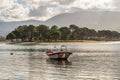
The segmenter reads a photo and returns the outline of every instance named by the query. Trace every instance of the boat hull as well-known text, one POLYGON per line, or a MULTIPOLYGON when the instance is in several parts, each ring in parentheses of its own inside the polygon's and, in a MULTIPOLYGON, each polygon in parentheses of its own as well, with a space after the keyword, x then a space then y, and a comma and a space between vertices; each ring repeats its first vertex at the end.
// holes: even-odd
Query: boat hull
POLYGON ((48 55, 50 59, 64 59, 64 60, 68 58, 72 53, 68 52, 58 52, 54 53, 47 53, 47 55, 48 55))

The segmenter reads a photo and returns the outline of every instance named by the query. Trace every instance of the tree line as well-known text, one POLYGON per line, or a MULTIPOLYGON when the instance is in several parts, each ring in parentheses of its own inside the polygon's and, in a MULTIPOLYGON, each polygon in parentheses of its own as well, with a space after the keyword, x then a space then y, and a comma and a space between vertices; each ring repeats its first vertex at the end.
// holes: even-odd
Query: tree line
POLYGON ((1 36, 0 37, 0 41, 5 41, 5 37, 1 36))
POLYGON ((116 31, 105 30, 101 30, 97 31, 93 29, 90 29, 85 27, 81 28, 78 26, 71 24, 73 25, 71 25, 68 27, 59 27, 56 25, 54 25, 50 27, 46 25, 41 25, 37 26, 33 25, 26 25, 20 26, 14 30, 9 33, 6 37, 7 40, 11 40, 11 41, 15 40, 17 41, 19 40, 23 42, 26 41, 30 41, 28 42, 35 41, 47 42, 56 41, 61 41, 76 40, 120 40, 120 33, 116 31))

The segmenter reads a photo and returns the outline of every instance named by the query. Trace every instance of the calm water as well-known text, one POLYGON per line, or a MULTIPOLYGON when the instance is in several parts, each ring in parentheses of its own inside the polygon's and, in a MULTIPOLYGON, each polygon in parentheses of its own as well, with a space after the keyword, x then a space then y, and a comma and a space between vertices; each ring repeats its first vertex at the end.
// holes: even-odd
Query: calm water
POLYGON ((64 44, 67 45, 69 50, 74 53, 69 57, 69 59, 65 61, 49 60, 44 51, 49 48, 51 48, 55 46, 58 47, 63 44, 46 44, 32 45, 28 45, 8 44, 0 44, 0 80, 120 80, 120 42, 109 42, 105 43, 99 43, 79 44, 64 44), (10 55, 10 53, 13 53, 13 55, 10 55))

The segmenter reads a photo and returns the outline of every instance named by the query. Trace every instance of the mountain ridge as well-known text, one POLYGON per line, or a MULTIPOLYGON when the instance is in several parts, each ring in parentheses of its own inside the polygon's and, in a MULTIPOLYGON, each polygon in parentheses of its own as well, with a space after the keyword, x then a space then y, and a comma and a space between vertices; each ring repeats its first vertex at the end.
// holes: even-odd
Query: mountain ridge
POLYGON ((18 26, 23 25, 28 25, 32 24, 35 25, 44 24, 49 26, 56 25, 60 26, 61 27, 66 26, 70 26, 68 25, 74 24, 80 27, 86 27, 97 30, 111 30, 120 32, 120 12, 104 11, 79 11, 81 12, 70 13, 66 13, 58 15, 55 16, 45 21, 33 20, 18 21, 6 22, 1 22, 0 20, 0 35, 5 36, 11 31, 18 27, 18 26))

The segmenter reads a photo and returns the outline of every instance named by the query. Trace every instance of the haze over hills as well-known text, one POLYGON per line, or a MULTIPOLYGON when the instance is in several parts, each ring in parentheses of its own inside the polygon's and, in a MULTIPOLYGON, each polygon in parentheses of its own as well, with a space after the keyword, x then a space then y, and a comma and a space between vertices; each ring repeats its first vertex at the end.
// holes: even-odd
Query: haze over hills
POLYGON ((80 27, 85 27, 92 28, 98 30, 108 29, 109 30, 115 30, 120 31, 120 12, 116 12, 104 11, 106 12, 98 11, 80 11, 82 12, 70 13, 69 13, 58 15, 46 21, 48 23, 46 24, 53 25, 54 25, 55 22, 57 25, 63 26, 67 26, 65 25, 69 26, 70 24, 74 24, 79 26, 80 27))
POLYGON ((86 27, 97 30, 105 30, 103 29, 111 30, 115 30, 119 32, 120 32, 120 12, 104 11, 105 12, 101 11, 79 11, 81 12, 70 13, 66 13, 55 16, 51 18, 46 21, 30 20, 24 21, 8 22, 0 22, 0 35, 4 36, 8 34, 8 33, 16 28, 21 25, 27 25, 31 24, 35 25, 44 24, 51 26, 53 25, 64 26, 69 26, 70 24, 74 24, 80 27, 86 27))
POLYGON ((26 21, 21 21, 7 22, 0 22, 0 35, 2 36, 6 36, 8 33, 16 28, 21 25, 31 25, 29 24, 40 25, 38 24, 42 23, 42 21, 32 20, 28 20, 26 21))

